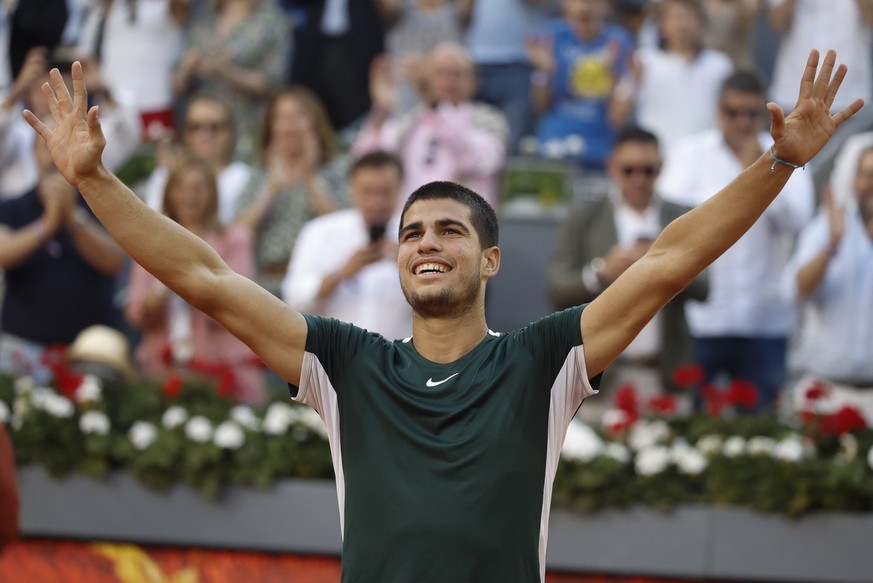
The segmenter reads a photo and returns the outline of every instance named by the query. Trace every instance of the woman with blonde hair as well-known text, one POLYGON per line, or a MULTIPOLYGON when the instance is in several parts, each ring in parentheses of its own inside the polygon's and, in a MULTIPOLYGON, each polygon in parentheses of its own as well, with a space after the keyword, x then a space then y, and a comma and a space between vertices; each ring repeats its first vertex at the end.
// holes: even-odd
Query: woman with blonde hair
MULTIPOLYGON (((163 377, 176 370, 191 370, 214 375, 223 386, 245 402, 260 403, 266 398, 263 375, 258 361, 250 349, 210 318, 188 305, 184 299, 174 294, 136 263, 131 272, 125 316, 143 334, 134 355, 140 370, 146 376, 163 377)), ((162 208, 165 215, 208 243, 235 272, 250 277, 254 276, 253 233, 248 223, 242 222, 223 228, 218 216, 218 194, 214 170, 210 163, 184 154, 170 169, 162 208)))
POLYGON ((254 214, 263 219, 252 224, 257 233, 255 248, 257 282, 275 295, 280 296, 281 285, 299 231, 308 220, 345 206, 345 176, 348 164, 347 156, 337 153, 335 134, 321 101, 307 88, 292 86, 278 94, 267 106, 260 143, 261 167, 254 170, 252 178, 238 200, 238 209, 246 209, 257 203, 264 212, 254 214))

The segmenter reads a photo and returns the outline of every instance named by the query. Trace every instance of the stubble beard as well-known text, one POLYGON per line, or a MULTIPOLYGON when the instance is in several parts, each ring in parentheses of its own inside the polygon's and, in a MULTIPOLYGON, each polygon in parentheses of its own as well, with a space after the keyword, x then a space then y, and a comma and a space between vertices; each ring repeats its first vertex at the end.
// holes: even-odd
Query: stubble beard
POLYGON ((412 291, 405 286, 401 285, 404 296, 415 314, 426 319, 452 317, 461 315, 475 306, 481 289, 482 283, 479 274, 474 274, 462 281, 459 287, 445 285, 435 293, 419 292, 412 291))

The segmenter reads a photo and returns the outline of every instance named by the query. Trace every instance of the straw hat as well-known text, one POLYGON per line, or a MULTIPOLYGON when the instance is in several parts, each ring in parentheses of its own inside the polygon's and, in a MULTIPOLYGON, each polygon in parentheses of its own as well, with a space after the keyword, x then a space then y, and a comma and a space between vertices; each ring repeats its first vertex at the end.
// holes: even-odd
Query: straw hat
POLYGON ((67 357, 71 364, 76 370, 94 374, 101 377, 107 377, 128 381, 133 377, 133 369, 130 359, 130 346, 127 337, 117 330, 103 325, 92 325, 79 333, 68 349, 67 357))

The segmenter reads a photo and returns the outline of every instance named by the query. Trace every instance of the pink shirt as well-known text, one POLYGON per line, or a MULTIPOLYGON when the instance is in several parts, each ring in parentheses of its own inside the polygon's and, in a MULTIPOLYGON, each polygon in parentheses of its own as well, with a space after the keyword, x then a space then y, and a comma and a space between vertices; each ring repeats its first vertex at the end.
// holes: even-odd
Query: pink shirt
MULTIPOLYGON (((237 382, 237 393, 242 400, 257 403, 266 399, 263 372, 256 364, 255 355, 248 347, 213 320, 201 312, 191 308, 191 336, 193 347, 192 359, 199 359, 213 363, 222 362, 233 367, 237 382)), ((141 330, 142 338, 134 353, 142 375, 164 378, 173 369, 163 360, 169 341, 169 330, 168 311, 159 318, 145 319, 144 301, 151 289, 164 285, 138 264, 134 264, 130 277, 125 315, 130 322, 141 330)), ((231 226, 222 233, 209 233, 203 238, 235 272, 250 278, 254 276, 253 234, 249 229, 239 226, 231 226)))
POLYGON ((496 208, 498 200, 498 175, 505 161, 508 126, 502 114, 497 109, 484 104, 467 102, 456 106, 444 102, 435 108, 421 106, 398 118, 388 120, 377 129, 371 121, 365 125, 353 147, 352 154, 356 157, 380 149, 398 153, 404 165, 404 184, 398 210, 400 210, 408 197, 415 189, 431 181, 455 181, 478 193, 496 208))

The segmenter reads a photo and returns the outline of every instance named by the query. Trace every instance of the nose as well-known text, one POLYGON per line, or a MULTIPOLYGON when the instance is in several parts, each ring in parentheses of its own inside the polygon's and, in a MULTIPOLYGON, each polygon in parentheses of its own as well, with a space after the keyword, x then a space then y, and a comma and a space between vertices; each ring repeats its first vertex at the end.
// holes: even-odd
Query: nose
POLYGON ((439 238, 435 230, 427 229, 422 235, 419 240, 418 246, 421 253, 427 253, 437 251, 441 248, 439 238))

